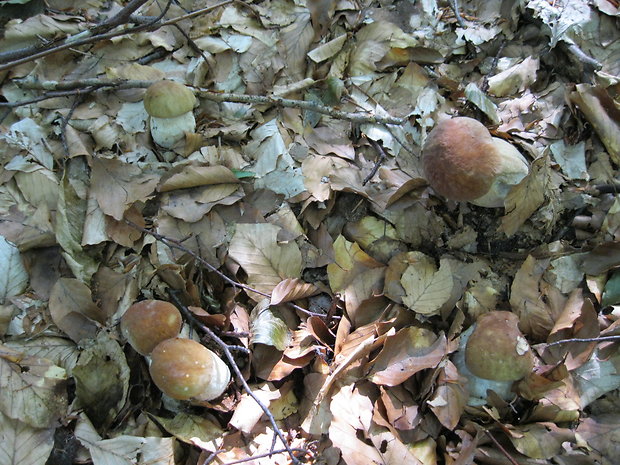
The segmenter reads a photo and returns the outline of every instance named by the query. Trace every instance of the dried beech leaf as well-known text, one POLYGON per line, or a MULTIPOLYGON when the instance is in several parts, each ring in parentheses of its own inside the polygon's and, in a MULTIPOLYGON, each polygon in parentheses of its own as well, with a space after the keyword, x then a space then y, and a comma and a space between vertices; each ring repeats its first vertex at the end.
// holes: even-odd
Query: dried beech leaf
POLYGON ((0 431, 2 431, 2 441, 0 441, 0 463, 4 464, 35 465, 45 464, 51 452, 54 445, 54 428, 35 428, 21 421, 12 419, 4 415, 0 411, 0 431))
POLYGON ((231 241, 229 251, 230 257, 240 265, 248 275, 248 285, 265 293, 270 293, 284 278, 298 278, 301 271, 301 252, 294 242, 281 244, 277 243, 277 235, 280 228, 269 223, 260 223, 258 224, 238 224, 235 234, 231 241))
POLYGON ((104 213, 120 221, 126 211, 137 201, 146 201, 152 194, 159 179, 157 175, 148 173, 136 165, 125 163, 119 160, 96 157, 92 157, 91 189, 100 207, 104 213))
POLYGON ((296 278, 290 278, 282 281, 273 289, 271 297, 271 305, 276 305, 280 303, 293 301, 315 295, 319 292, 318 288, 313 284, 304 282, 300 279, 296 278))
POLYGON ((16 419, 35 428, 46 428, 55 426, 67 409, 66 385, 66 371, 62 368, 53 364, 49 360, 28 356, 0 344, 0 393, 0 411, 12 419, 16 419))
POLYGON ((91 291, 86 285, 75 279, 67 278, 60 278, 52 289, 49 300, 49 307, 52 318, 55 324, 75 342, 79 341, 86 338, 92 338, 96 335, 97 327, 95 321, 101 323, 105 323, 105 316, 92 300, 91 291))
POLYGON ((387 338, 383 348, 379 354, 371 363, 372 368, 368 378, 375 383, 390 386, 396 386, 423 369, 437 367, 446 354, 447 350, 447 341, 443 334, 438 337, 431 331, 415 327, 409 327, 401 330, 393 336, 387 338))
POLYGON ((19 294, 25 290, 28 282, 28 275, 21 259, 20 253, 17 247, 8 241, 2 236, 0 236, 0 303, 4 303, 6 299, 19 294))
POLYGON ((450 267, 447 262, 442 262, 438 271, 433 261, 421 253, 417 253, 417 261, 409 265, 401 277, 401 283, 406 293, 402 298, 404 304, 415 312, 430 316, 438 314, 442 306, 448 301, 451 296, 454 283, 450 267))

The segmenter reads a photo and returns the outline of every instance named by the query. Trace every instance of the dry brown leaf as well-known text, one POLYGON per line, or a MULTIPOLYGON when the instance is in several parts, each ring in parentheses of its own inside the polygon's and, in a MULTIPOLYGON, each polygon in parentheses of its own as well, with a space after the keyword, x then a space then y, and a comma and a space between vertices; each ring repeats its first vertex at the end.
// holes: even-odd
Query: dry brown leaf
POLYGON ((240 265, 248 275, 248 283, 251 287, 268 294, 285 278, 298 278, 301 270, 301 253, 295 243, 278 244, 277 235, 280 228, 268 223, 260 224, 238 224, 235 234, 232 239, 229 250, 230 257, 240 265))
POLYGON ((158 175, 148 173, 136 165, 125 163, 119 160, 99 157, 92 157, 91 190, 104 213, 111 216, 117 220, 122 220, 124 213, 137 201, 145 202, 153 193, 159 179, 158 175))
POLYGON ((52 289, 49 301, 49 309, 55 324, 75 342, 79 341, 86 338, 93 338, 97 331, 98 327, 95 322, 104 323, 106 317, 103 313, 92 300, 91 290, 84 284, 76 279, 66 278, 60 278, 52 289))
POLYGON ((432 332, 423 328, 409 327, 399 331, 393 336, 387 338, 383 348, 377 357, 369 363, 370 372, 369 379, 375 383, 383 385, 392 386, 400 384, 416 373, 424 369, 437 367, 446 354, 447 350, 447 341, 443 333, 438 337, 432 332))
POLYGON ((290 278, 282 281, 273 289, 271 297, 271 305, 276 305, 285 302, 289 302, 315 295, 319 292, 318 288, 314 285, 310 283, 307 283, 297 278, 290 278))

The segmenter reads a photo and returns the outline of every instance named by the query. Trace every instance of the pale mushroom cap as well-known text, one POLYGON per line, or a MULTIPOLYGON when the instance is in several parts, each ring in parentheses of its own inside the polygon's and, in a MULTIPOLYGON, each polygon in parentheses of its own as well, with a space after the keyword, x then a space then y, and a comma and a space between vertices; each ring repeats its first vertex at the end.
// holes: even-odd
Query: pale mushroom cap
POLYGON ((121 332, 133 348, 142 355, 148 355, 154 349, 156 345, 165 340, 178 336, 182 325, 182 318, 180 313, 174 305, 168 302, 157 300, 145 300, 133 304, 125 313, 121 319, 121 332))
POLYGON ((481 378, 497 381, 515 381, 524 377, 532 371, 534 363, 534 357, 528 343, 518 327, 518 318, 514 313, 503 311, 494 311, 481 315, 478 319, 474 330, 468 340, 465 349, 465 362, 468 369, 475 375, 481 378))
POLYGON ((493 138, 483 124, 471 118, 465 117, 455 117, 438 123, 428 136, 422 152, 423 169, 427 180, 432 188, 439 194, 449 199, 460 201, 468 201, 485 207, 498 207, 503 205, 503 200, 512 186, 518 184, 528 173, 527 163, 515 147, 500 139, 493 138))
POLYGON ((224 362, 214 353, 199 343, 190 339, 176 338, 164 341, 157 345, 151 355, 150 374, 155 385, 165 394, 174 399, 183 400, 207 401, 218 397, 224 392, 230 380, 230 371, 224 362))
POLYGON ((173 118, 192 111, 196 102, 196 98, 191 90, 184 85, 174 81, 166 80, 155 82, 155 83, 148 87, 143 100, 144 106, 147 112, 151 117, 162 118, 173 118))

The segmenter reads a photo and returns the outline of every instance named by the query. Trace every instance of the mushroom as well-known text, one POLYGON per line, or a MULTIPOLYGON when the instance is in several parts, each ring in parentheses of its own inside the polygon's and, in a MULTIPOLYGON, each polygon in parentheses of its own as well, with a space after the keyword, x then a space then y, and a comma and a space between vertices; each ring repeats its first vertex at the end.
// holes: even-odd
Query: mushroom
POLYGON ((154 142, 166 148, 171 148, 185 137, 185 133, 195 132, 195 119, 192 112, 196 99, 192 91, 184 85, 170 80, 163 80, 154 83, 147 89, 143 101, 146 111, 150 116, 150 129, 154 142))
POLYGON ((178 336, 182 325, 182 318, 180 313, 174 305, 168 302, 157 300, 145 300, 132 304, 121 318, 121 332, 133 348, 142 355, 147 355, 162 341, 178 336))
POLYGON ((501 207, 510 189, 521 182, 529 170, 527 162, 517 149, 509 143, 501 139, 492 137, 484 125, 476 120, 466 117, 456 117, 439 122, 429 134, 422 150, 422 160, 425 176, 431 187, 439 194, 449 199, 459 201, 467 201, 482 207, 501 207))
POLYGON ((196 341, 182 338, 167 339, 156 346, 151 355, 150 375, 155 384, 165 395, 178 400, 188 400, 197 403, 214 399, 220 396, 228 386, 231 376, 229 368, 217 355, 196 341))
POLYGON ((462 376, 467 378, 470 397, 468 404, 473 405, 482 405, 486 396, 487 390, 493 390, 506 401, 513 396, 511 389, 514 382, 523 378, 532 372, 534 365, 534 358, 531 348, 518 327, 518 317, 513 313, 505 311, 493 311, 481 315, 473 326, 461 335, 459 350, 454 358, 454 362, 462 376))

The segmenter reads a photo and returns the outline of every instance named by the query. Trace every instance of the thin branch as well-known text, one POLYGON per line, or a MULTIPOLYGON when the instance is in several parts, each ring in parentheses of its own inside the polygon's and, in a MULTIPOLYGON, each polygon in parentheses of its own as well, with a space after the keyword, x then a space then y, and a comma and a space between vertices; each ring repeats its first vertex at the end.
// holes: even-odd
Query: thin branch
POLYGON ((611 336, 605 336, 590 338, 573 338, 560 340, 549 343, 546 343, 546 346, 549 347, 562 344, 575 343, 601 342, 612 341, 620 341, 620 335, 613 335, 611 336))
POLYGON ((512 465, 519 465, 519 464, 509 453, 495 438, 487 429, 484 429, 485 434, 486 434, 500 451, 507 459, 512 465))
POLYGON ((379 154, 379 156, 376 161, 371 171, 365 178, 362 183, 363 187, 374 177, 382 163, 386 160, 387 156, 381 145, 372 139, 368 139, 371 144, 379 154))
POLYGON ((459 11, 459 9, 458 0, 449 0, 449 4, 455 16, 457 22, 460 27, 464 28, 467 26, 466 25, 459 11))
POLYGON ((264 96, 214 92, 203 89, 198 89, 200 96, 206 99, 218 102, 229 102, 255 104, 262 104, 273 105, 278 107, 295 108, 311 111, 327 115, 337 119, 347 120, 356 123, 364 123, 394 125, 401 125, 405 123, 406 119, 388 116, 384 117, 367 113, 357 112, 346 112, 311 101, 307 101, 288 99, 275 96, 264 96))
MULTIPOLYGON (((221 103, 227 102, 268 105, 287 108, 296 108, 321 113, 339 119, 350 121, 354 123, 364 123, 394 125, 403 125, 407 119, 388 116, 384 117, 364 112, 346 112, 310 101, 288 99, 276 96, 267 96, 216 92, 200 88, 195 89, 201 98, 221 103)), ((26 89, 56 91, 78 89, 85 86, 94 86, 101 89, 108 88, 122 89, 133 88, 147 88, 155 81, 131 80, 123 80, 87 79, 61 82, 55 81, 46 81, 38 82, 31 78, 13 81, 19 86, 26 89)), ((19 102, 12 102, 11 106, 19 106, 19 102)))
MULTIPOLYGON (((205 326, 204 329, 206 334, 219 346, 229 363, 238 380, 242 385, 245 391, 259 406, 268 419, 274 429, 274 433, 280 440, 291 458, 291 462, 297 465, 301 464, 288 444, 282 432, 277 424, 275 419, 267 406, 263 404, 261 400, 255 395, 247 383, 226 343, 220 338, 209 328, 205 326)), ((169 293, 176 306, 185 314, 192 313, 182 303, 178 297, 176 291, 170 290, 169 293)), ((272 450, 268 456, 274 453, 272 446, 272 450)))
MULTIPOLYGON (((197 11, 165 22, 159 22, 166 13, 169 6, 169 3, 162 13, 158 16, 153 18, 151 22, 115 32, 110 32, 94 35, 89 35, 90 31, 85 31, 79 34, 67 38, 60 44, 29 55, 0 65, 0 71, 7 70, 19 65, 45 57, 54 53, 68 49, 117 37, 134 33, 157 29, 197 15, 197 11)), ((234 0, 227 0, 210 7, 199 10, 201 14, 207 11, 212 10, 230 4, 234 0)))
MULTIPOLYGON (((212 265, 193 251, 183 245, 179 241, 172 239, 148 229, 142 227, 126 219, 124 221, 130 226, 142 232, 151 236, 165 245, 171 248, 179 250, 189 255, 202 265, 222 278, 226 282, 234 287, 240 288, 248 292, 252 292, 267 298, 271 299, 271 295, 258 290, 230 278, 224 273, 212 265)), ((322 318, 326 315, 310 311, 290 302, 284 304, 309 316, 316 316, 322 318)))
MULTIPOLYGON (((132 0, 115 15, 103 21, 89 30, 86 30, 72 36, 66 37, 59 41, 74 45, 77 38, 83 39, 88 36, 97 35, 108 31, 123 24, 127 23, 132 14, 148 0, 132 0)), ((59 40, 55 40, 46 44, 40 44, 16 50, 0 53, 0 63, 4 63, 11 60, 16 60, 36 55, 46 49, 48 50, 56 48, 59 40)))

